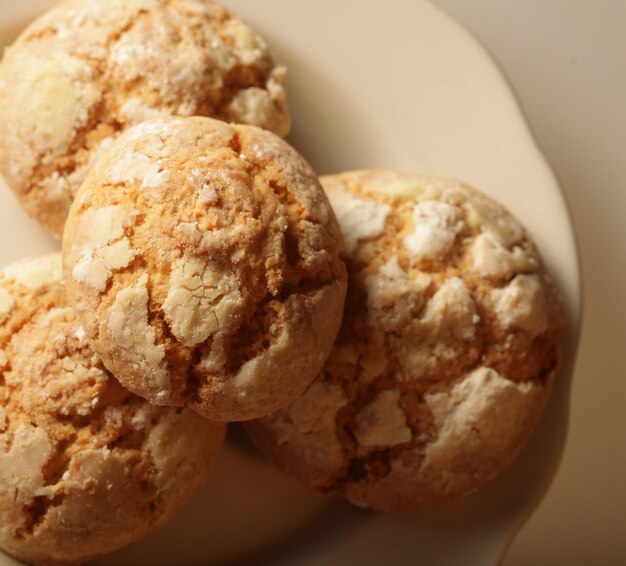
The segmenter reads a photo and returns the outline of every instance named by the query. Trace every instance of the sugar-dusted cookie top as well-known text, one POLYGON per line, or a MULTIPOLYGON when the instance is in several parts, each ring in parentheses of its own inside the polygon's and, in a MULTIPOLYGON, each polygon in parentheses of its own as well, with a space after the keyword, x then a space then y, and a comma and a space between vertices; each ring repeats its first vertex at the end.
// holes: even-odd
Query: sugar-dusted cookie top
POLYGON ((0 67, 0 171, 27 211, 57 235, 61 235, 70 205, 90 166, 113 139, 128 127, 161 113, 184 116, 201 115, 259 126, 285 136, 291 126, 284 87, 285 68, 275 63, 264 40, 252 29, 213 0, 69 0, 52 9, 32 23, 6 52, 0 67))
POLYGON ((155 407, 121 387, 107 371, 89 345, 72 309, 68 306, 61 278, 61 257, 57 254, 16 263, 0 271, 0 547, 22 560, 36 564, 75 564, 139 539, 168 521, 205 480, 221 446, 225 425, 209 422, 184 409, 155 407))
POLYGON ((543 411, 558 360, 557 342, 564 326, 563 306, 528 234, 502 206, 459 181, 384 171, 365 171, 321 178, 346 238, 349 287, 344 320, 335 348, 321 373, 305 394, 285 409, 247 426, 255 442, 285 470, 309 487, 324 492, 337 492, 359 505, 385 510, 411 509, 437 505, 474 491, 507 467, 525 443, 543 411))
POLYGON ((156 404, 187 405, 207 417, 222 420, 243 420, 266 415, 289 403, 304 391, 321 368, 339 328, 346 286, 345 266, 338 256, 342 242, 336 219, 314 172, 299 154, 273 133, 247 126, 233 126, 206 118, 154 120, 132 128, 117 140, 90 172, 71 210, 64 239, 64 268, 69 297, 103 362, 125 386, 156 404))

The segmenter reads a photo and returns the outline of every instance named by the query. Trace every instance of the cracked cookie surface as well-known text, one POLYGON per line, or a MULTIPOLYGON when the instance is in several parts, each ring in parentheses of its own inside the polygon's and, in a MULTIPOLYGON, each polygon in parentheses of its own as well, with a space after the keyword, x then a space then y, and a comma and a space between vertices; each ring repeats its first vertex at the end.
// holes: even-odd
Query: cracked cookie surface
POLYGON ((206 118, 152 120, 129 130, 116 141, 90 172, 72 207, 64 236, 64 270, 69 297, 103 362, 125 386, 156 404, 187 406, 214 420, 243 420, 266 415, 289 403, 304 391, 321 368, 339 328, 346 287, 345 266, 338 256, 343 241, 336 219, 314 172, 296 151, 272 133, 249 126, 233 126, 206 118))
POLYGON ((259 126, 285 136, 291 126, 284 85, 286 69, 275 63, 264 40, 226 9, 211 0, 70 0, 52 9, 30 25, 6 52, 0 66, 0 172, 28 212, 57 235, 61 235, 70 205, 88 170, 105 148, 125 129, 161 113, 184 116, 200 115, 259 126))
POLYGON ((338 493, 358 505, 389 511, 433 507, 473 492, 507 467, 519 452, 537 424, 547 400, 559 358, 558 339, 565 325, 562 303, 530 239, 518 222, 501 206, 458 180, 403 174, 390 171, 362 171, 321 178, 346 239, 349 287, 343 324, 332 353, 322 371, 303 396, 279 412, 245 425, 256 444, 284 470, 310 488, 325 493, 338 493))
POLYGON ((87 342, 85 334, 67 301, 61 278, 60 253, 33 260, 18 262, 0 272, 0 547, 22 560, 36 564, 75 564, 133 542, 166 523, 203 483, 221 447, 225 425, 209 422, 187 410, 153 406, 123 388, 104 367, 87 342))

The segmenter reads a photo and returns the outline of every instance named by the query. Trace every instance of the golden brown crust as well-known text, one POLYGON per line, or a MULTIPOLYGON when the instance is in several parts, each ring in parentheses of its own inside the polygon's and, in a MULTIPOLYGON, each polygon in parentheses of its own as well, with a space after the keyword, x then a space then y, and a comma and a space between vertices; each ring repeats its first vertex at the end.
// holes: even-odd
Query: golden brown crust
POLYGON ((209 418, 220 420, 245 420, 271 413, 300 395, 316 375, 329 352, 339 327, 346 286, 345 266, 338 256, 342 241, 336 219, 312 169, 291 147, 270 132, 247 126, 233 126, 206 118, 153 120, 132 128, 115 142, 89 174, 72 207, 64 240, 64 264, 68 295, 104 363, 125 386, 154 403, 190 407, 209 418))
POLYGON ((281 412, 245 425, 258 446, 285 470, 310 488, 323 492, 337 492, 358 505, 384 510, 404 510, 436 506, 474 491, 506 468, 524 445, 542 414, 558 363, 558 339, 565 325, 562 303, 530 239, 518 222, 500 205, 459 181, 382 171, 363 171, 321 178, 346 239, 349 288, 344 318, 336 345, 321 374, 304 395, 281 412))
POLYGON ((0 272, 0 468, 0 546, 9 553, 32 564, 75 564, 138 540, 169 520, 203 483, 221 447, 226 427, 221 424, 211 423, 186 410, 154 407, 122 388, 106 370, 85 339, 85 334, 67 303, 60 275, 61 259, 59 254, 15 264, 0 272))
POLYGON ((263 39, 226 9, 211 0, 69 0, 54 8, 31 24, 7 51, 0 66, 0 171, 27 211, 57 235, 61 235, 70 205, 90 166, 111 141, 127 128, 161 113, 180 116, 201 115, 263 127, 284 136, 289 132, 290 120, 284 87, 285 68, 275 63, 263 39))

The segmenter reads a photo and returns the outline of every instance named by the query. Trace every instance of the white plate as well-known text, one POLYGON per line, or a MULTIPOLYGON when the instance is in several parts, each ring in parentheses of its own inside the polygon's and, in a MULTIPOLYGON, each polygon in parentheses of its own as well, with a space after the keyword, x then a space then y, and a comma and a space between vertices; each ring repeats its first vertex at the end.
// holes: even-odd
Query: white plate
MULTIPOLYGON (((566 433, 569 383, 578 330, 581 295, 576 247, 567 208, 557 182, 535 144, 507 83, 481 47, 463 30, 431 4, 423 1, 311 0, 225 0, 268 38, 281 59, 289 65, 294 128, 290 140, 322 174, 372 166, 450 175, 465 179, 506 204, 532 232, 547 264, 566 298, 571 330, 565 341, 566 363, 539 431, 513 467, 479 494, 443 510, 400 518, 363 512, 336 501, 309 494, 268 465, 250 448, 241 432, 235 428, 218 466, 205 489, 169 526, 141 542, 101 560, 97 564, 276 564, 395 564, 496 564, 513 536, 545 494, 558 464, 566 433)), ((21 211, 8 190, 0 190, 0 264, 56 249, 59 245, 21 211)), ((48 0, 0 2, 0 44, 6 43, 48 0)), ((0 566, 15 563, 0 554, 0 566)))

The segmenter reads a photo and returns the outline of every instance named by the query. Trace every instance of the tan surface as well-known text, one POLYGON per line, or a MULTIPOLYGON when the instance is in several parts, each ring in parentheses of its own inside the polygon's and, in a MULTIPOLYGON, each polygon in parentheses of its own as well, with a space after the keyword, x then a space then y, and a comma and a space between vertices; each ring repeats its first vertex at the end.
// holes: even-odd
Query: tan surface
POLYGON ((64 272, 69 298, 104 363, 125 386, 156 404, 190 407, 209 418, 224 421, 255 419, 281 408, 303 392, 321 368, 339 328, 346 285, 345 267, 338 255, 343 241, 335 218, 314 172, 301 156, 274 133, 247 126, 233 126, 206 118, 152 120, 130 129, 115 141, 91 170, 71 209, 64 237, 64 272))
POLYGON ((200 418, 189 411, 154 407, 125 390, 106 371, 85 340, 85 334, 67 303, 61 279, 61 257, 57 254, 13 264, 0 272, 0 546, 13 554, 35 564, 74 563, 136 541, 167 522, 204 482, 221 446, 226 427, 200 418))
POLYGON ((545 406, 559 358, 557 344, 564 325, 562 305, 532 243, 520 225, 502 207, 458 181, 383 171, 364 171, 321 178, 344 233, 350 290, 339 338, 322 373, 305 394, 283 411, 247 425, 253 438, 287 473, 319 492, 337 492, 358 505, 385 510, 406 510, 437 506, 471 493, 498 475, 515 458, 534 429, 545 406))
POLYGON ((110 142, 128 127, 161 113, 185 116, 202 115, 264 127, 282 135, 288 133, 290 121, 284 88, 285 68, 275 64, 264 41, 253 30, 212 0, 69 0, 32 23, 6 53, 0 66, 0 170, 28 212, 59 236, 71 203, 89 167, 110 142))

